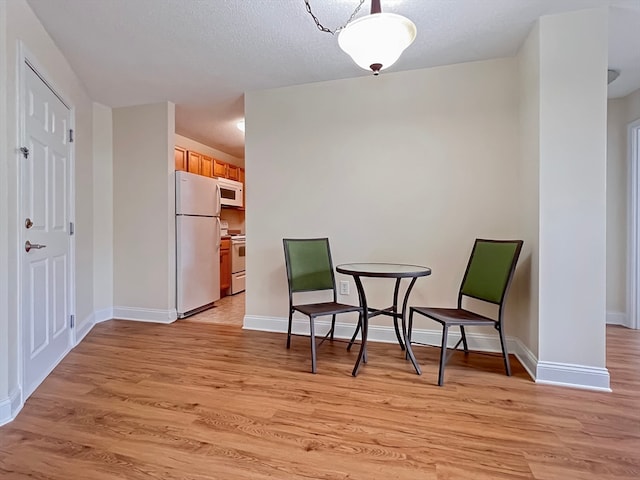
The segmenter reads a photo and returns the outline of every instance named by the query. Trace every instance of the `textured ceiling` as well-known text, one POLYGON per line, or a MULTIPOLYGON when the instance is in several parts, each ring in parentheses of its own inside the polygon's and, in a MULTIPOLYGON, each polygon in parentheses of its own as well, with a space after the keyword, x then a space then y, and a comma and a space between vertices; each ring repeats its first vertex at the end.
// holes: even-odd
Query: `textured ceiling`
MULTIPOLYGON (((317 29, 302 0, 28 0, 39 19, 67 58, 94 100, 113 107, 168 101, 176 103, 176 129, 178 133, 239 157, 244 157, 244 136, 235 127, 235 122, 243 116, 243 93, 247 91, 366 75, 339 49, 336 38, 317 29)), ((381 0, 383 11, 402 14, 414 21, 418 30, 416 41, 387 72, 399 71, 515 55, 536 19, 543 15, 601 6, 611 6, 609 67, 621 69, 621 76, 609 86, 609 97, 622 96, 640 88, 640 0, 381 0)), ((360 0, 310 0, 313 11, 326 26, 333 28, 344 23, 360 0)), ((366 0, 358 17, 368 14, 370 2, 366 0)))

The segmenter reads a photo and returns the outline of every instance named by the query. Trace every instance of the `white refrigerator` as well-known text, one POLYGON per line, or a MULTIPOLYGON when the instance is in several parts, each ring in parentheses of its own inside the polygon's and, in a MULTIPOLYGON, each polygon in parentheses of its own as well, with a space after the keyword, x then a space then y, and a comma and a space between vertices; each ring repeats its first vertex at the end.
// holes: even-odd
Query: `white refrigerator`
POLYGON ((214 302, 220 299, 220 190, 216 179, 181 171, 176 171, 176 213, 177 305, 178 318, 182 318, 212 307, 214 302))

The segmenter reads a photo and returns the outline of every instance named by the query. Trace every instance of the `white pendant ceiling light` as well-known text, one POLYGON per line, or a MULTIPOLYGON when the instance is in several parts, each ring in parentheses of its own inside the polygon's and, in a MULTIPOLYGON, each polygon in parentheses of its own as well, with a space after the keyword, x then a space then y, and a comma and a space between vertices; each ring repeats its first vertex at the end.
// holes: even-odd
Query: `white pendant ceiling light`
POLYGON ((415 24, 410 20, 400 15, 381 12, 380 0, 371 0, 371 14, 352 22, 365 0, 362 0, 345 25, 332 31, 322 25, 312 12, 308 0, 305 0, 307 10, 313 18, 319 30, 329 33, 334 34, 339 32, 338 43, 341 49, 349 55, 357 65, 366 70, 372 70, 375 75, 394 64, 403 52, 415 39, 417 30, 415 24))
POLYGON ((611 83, 619 77, 620 73, 620 70, 608 69, 608 82, 606 83, 610 84, 611 83))
POLYGON ((351 56, 357 65, 366 70, 371 69, 376 76, 380 71, 387 68, 396 62, 402 53, 414 40, 416 36, 416 27, 412 21, 400 15, 389 13, 380 13, 380 0, 372 0, 371 14, 353 22, 340 32, 338 42, 341 49, 351 56))

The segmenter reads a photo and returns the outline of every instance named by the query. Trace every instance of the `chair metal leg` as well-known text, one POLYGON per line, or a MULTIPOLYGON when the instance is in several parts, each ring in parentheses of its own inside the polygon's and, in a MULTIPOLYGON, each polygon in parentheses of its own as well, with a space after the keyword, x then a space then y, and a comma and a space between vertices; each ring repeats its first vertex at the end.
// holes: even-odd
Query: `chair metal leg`
POLYGON ((444 372, 447 355, 447 346, 448 326, 443 324, 442 343, 441 350, 439 371, 438 380, 438 386, 442 386, 444 378, 444 372))
MULTIPOLYGON (((406 331, 405 328, 404 314, 403 317, 403 331, 405 335, 405 344, 406 350, 405 355, 405 359, 410 359, 418 375, 422 374, 421 370, 414 353, 412 347, 411 338, 413 322, 413 318, 414 310, 410 308, 409 318, 406 325, 406 331)), ((403 307, 403 312, 406 312, 406 307, 407 306, 403 307)), ((405 302, 406 305, 406 299, 405 302)))
POLYGON ((311 349, 312 369, 312 373, 316 374, 316 349, 315 334, 314 323, 314 319, 311 315, 310 320, 310 333, 311 349))
POLYGON ((511 371, 508 353, 507 349, 505 336, 503 331, 502 329, 498 327, 502 349, 505 367, 507 376, 511 376, 511 371))
POLYGON ((292 320, 293 312, 294 311, 290 310, 289 315, 288 326, 288 330, 286 348, 289 349, 290 347, 291 340, 292 320))
POLYGON ((333 341, 334 339, 335 323, 336 319, 336 315, 334 314, 332 317, 331 331, 330 336, 330 340, 333 341))
POLYGON ((463 345, 465 355, 469 353, 465 330, 463 325, 460 325, 460 328, 463 345))

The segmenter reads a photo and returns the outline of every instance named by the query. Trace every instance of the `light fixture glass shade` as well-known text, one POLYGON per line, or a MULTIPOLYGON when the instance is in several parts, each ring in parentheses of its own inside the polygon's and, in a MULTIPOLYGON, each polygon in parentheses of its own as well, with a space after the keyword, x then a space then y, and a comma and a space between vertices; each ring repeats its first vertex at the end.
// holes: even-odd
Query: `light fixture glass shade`
POLYGON ((239 121, 236 124, 236 126, 240 131, 245 132, 245 121, 244 119, 239 121))
POLYGON ((338 42, 341 49, 351 56, 355 63, 365 70, 374 69, 372 65, 380 64, 379 70, 386 69, 396 62, 402 53, 414 40, 416 36, 416 26, 412 21, 400 15, 389 13, 375 13, 354 21, 341 31, 338 38, 338 42))
POLYGON ((612 83, 615 80, 619 77, 620 73, 620 71, 618 70, 608 69, 608 84, 612 83))

